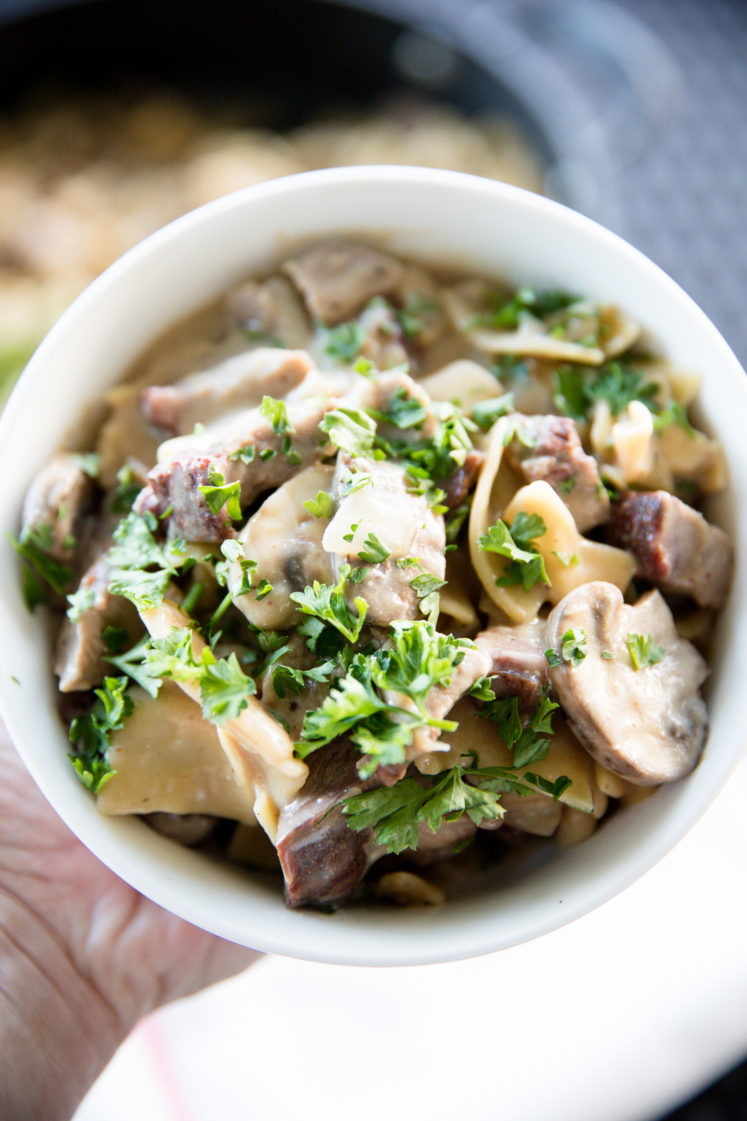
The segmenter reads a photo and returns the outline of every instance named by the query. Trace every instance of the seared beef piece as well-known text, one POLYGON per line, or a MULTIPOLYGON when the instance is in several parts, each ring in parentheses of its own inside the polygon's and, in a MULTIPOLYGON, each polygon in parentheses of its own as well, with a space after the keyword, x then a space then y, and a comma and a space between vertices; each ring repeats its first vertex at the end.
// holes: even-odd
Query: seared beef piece
POLYGON ((609 497, 601 482, 596 460, 584 452, 574 421, 568 418, 549 415, 520 416, 521 425, 534 441, 533 447, 526 447, 518 438, 514 438, 506 449, 507 462, 529 483, 539 480, 547 481, 564 501, 573 516, 579 531, 583 532, 606 521, 609 515, 609 497))
POLYGON ((610 521, 606 529, 606 538, 612 544, 630 551, 636 559, 636 575, 651 581, 667 592, 689 595, 701 606, 718 609, 722 606, 728 594, 733 566, 733 547, 727 535, 720 529, 709 524, 701 514, 675 496, 665 491, 650 492, 625 492, 613 506, 610 521))
POLYGON ((372 779, 366 783, 358 777, 356 766, 361 756, 351 745, 338 741, 309 755, 309 776, 303 788, 294 800, 281 810, 278 826, 277 849, 285 880, 286 899, 289 906, 333 906, 347 899, 361 880, 372 860, 370 832, 357 832, 348 827, 339 801, 375 784, 372 779))
POLYGON ((441 480, 440 484, 445 492, 444 504, 451 510, 463 503, 475 485, 485 457, 482 452, 474 450, 467 454, 464 464, 457 467, 451 475, 445 480, 441 480))
POLYGON ((445 573, 445 532, 443 518, 435 514, 424 496, 413 493, 403 467, 391 461, 370 459, 341 451, 338 455, 332 491, 340 504, 324 535, 323 546, 332 553, 335 566, 345 563, 361 564, 358 555, 364 548, 369 534, 374 534, 391 555, 382 563, 365 564, 368 570, 363 580, 352 588, 352 594, 362 596, 368 603, 367 623, 387 625, 394 620, 415 619, 420 617, 419 599, 410 582, 417 576, 427 572, 442 580, 445 573), (347 494, 349 480, 355 477, 355 471, 371 478, 369 484, 347 494), (407 557, 418 557, 419 566, 400 567, 396 562, 407 557), (353 531, 351 541, 344 540, 353 531))
POLYGON ((493 691, 498 698, 517 695, 521 706, 534 707, 539 702, 542 692, 549 684, 548 664, 544 652, 546 645, 544 623, 540 621, 516 626, 500 625, 488 629, 478 634, 475 640, 477 647, 489 658, 490 667, 485 674, 490 677, 493 691))
POLYGON ((43 530, 50 535, 49 554, 62 563, 69 564, 74 558, 81 519, 92 497, 93 489, 92 479, 81 469, 78 457, 71 454, 55 455, 34 479, 28 491, 23 505, 22 520, 23 528, 38 531, 43 530))
POLYGON ((90 689, 101 683, 106 675, 115 672, 103 657, 106 651, 103 633, 107 626, 123 627, 135 635, 139 617, 134 607, 127 599, 111 594, 108 589, 110 570, 107 556, 104 552, 87 570, 80 583, 80 589, 92 591, 94 595, 93 605, 85 610, 76 623, 65 617, 58 635, 54 671, 59 677, 59 688, 62 693, 90 689))
POLYGON ((374 296, 386 295, 394 290, 403 279, 404 269, 400 262, 389 256, 364 246, 341 242, 328 242, 310 250, 298 257, 285 262, 283 269, 291 278, 301 292, 312 317, 325 324, 332 325, 351 318, 374 296))
POLYGON ((170 537, 183 537, 188 541, 217 542, 233 535, 233 528, 225 507, 216 514, 211 511, 198 487, 208 485, 210 469, 222 475, 226 485, 238 480, 241 484, 240 499, 242 507, 248 506, 264 491, 276 488, 299 471, 309 466, 325 453, 325 445, 320 443, 319 424, 325 413, 335 407, 336 400, 330 399, 323 403, 304 401, 288 405, 288 417, 294 431, 288 436, 277 433, 257 409, 248 411, 191 437, 179 437, 161 447, 175 452, 174 458, 159 464, 150 472, 148 486, 141 492, 135 504, 136 512, 150 511, 159 517, 167 517, 170 537), (231 456, 250 446, 254 446, 254 458, 248 463, 231 456), (286 439, 290 439, 290 455, 282 450, 286 439), (263 451, 272 452, 270 458, 262 458, 263 451))
POLYGON ((190 375, 171 385, 146 387, 141 393, 141 409, 150 423, 178 435, 191 432, 197 423, 210 423, 230 412, 259 406, 265 394, 282 399, 304 379, 312 365, 307 352, 261 347, 224 360, 212 368, 190 375))

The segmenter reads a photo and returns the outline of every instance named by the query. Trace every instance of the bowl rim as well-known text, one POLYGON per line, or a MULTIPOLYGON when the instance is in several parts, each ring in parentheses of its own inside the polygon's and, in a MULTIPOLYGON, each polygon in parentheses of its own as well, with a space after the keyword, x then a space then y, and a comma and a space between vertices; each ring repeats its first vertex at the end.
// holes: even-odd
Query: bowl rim
MULTIPOLYGON (((133 247, 106 270, 67 309, 35 352, 0 418, 0 450, 20 417, 33 405, 34 395, 61 344, 78 333, 89 317, 131 273, 148 267, 148 263, 198 229, 271 199, 288 205, 308 191, 347 190, 357 185, 391 189, 399 184, 463 194, 549 217, 572 231, 593 239, 649 276, 694 321, 734 382, 735 405, 747 418, 747 380, 734 354, 707 316, 665 272, 632 246, 591 219, 556 202, 512 186, 457 172, 397 166, 378 165, 307 172, 243 189, 182 216, 133 247)), ((593 910, 631 884, 654 865, 689 831, 718 793, 743 754, 744 731, 733 736, 731 749, 709 771, 709 781, 690 782, 680 797, 674 789, 659 792, 658 799, 678 802, 687 812, 663 812, 650 843, 625 854, 602 874, 590 868, 562 901, 553 894, 527 909, 527 921, 515 936, 496 941, 483 921, 477 938, 468 923, 433 924, 420 942, 410 934, 404 945, 377 944, 375 938, 364 937, 343 909, 333 919, 311 912, 285 912, 294 919, 279 932, 270 923, 255 931, 251 944, 258 949, 322 962, 358 965, 400 965, 429 964, 480 955, 546 934, 593 910), (315 944, 310 952, 303 943, 306 936, 315 944), (330 922, 336 923, 330 938, 330 922)), ((141 823, 101 818, 87 792, 79 788, 91 804, 84 814, 82 801, 66 797, 45 774, 42 757, 28 740, 10 676, 0 672, 0 711, 27 767, 52 806, 84 844, 118 874, 144 894, 194 924, 205 927, 205 904, 184 894, 184 877, 192 875, 172 844, 148 830, 149 837, 136 839, 131 824, 146 832, 141 823), (143 854, 166 850, 168 845, 170 874, 159 864, 153 868, 143 854), (97 827, 91 812, 108 826, 105 831, 97 827)), ((233 941, 249 944, 240 917, 214 916, 206 928, 233 941)), ((0 620, 9 621, 7 589, 0 593, 0 620)), ((396 929, 405 930, 413 925, 406 917, 396 929)), ((615 832, 612 821, 598 835, 615 832)), ((163 321, 155 337, 172 325, 163 321)), ((626 811, 626 821, 638 810, 634 807, 626 811)))

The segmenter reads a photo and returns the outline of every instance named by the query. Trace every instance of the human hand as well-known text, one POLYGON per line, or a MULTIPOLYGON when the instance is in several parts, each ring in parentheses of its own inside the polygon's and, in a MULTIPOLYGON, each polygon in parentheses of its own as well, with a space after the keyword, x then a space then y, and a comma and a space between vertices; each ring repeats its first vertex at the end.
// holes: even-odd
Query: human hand
POLYGON ((257 955, 187 924, 137 893, 97 860, 71 833, 39 792, 0 724, 0 1118, 56 1120, 70 1117, 81 1097, 136 1022, 152 1009, 245 969, 257 955))

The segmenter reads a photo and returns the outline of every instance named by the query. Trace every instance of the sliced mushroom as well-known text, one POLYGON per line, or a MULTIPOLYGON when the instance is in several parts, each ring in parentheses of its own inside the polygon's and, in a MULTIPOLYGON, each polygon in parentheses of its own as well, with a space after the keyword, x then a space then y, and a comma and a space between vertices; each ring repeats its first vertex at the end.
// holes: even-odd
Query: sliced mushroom
POLYGON ((707 665, 692 645, 678 636, 668 607, 658 591, 648 593, 633 606, 626 605, 618 587, 598 580, 574 589, 551 611, 547 624, 548 647, 554 652, 557 663, 550 670, 552 684, 572 729, 593 757, 611 771, 636 784, 648 785, 679 780, 692 770, 700 757, 707 733, 707 712, 699 688, 708 673, 707 665), (628 644, 650 640, 649 653, 658 647, 661 660, 635 668, 628 644), (569 632, 574 631, 578 652, 574 654, 569 644, 569 632))

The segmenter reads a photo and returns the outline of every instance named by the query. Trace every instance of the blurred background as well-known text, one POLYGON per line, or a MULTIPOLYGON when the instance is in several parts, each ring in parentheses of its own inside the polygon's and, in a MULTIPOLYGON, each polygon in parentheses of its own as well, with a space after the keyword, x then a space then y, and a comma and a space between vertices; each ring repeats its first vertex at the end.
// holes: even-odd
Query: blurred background
MULTIPOLYGON (((500 179, 555 197, 619 232, 675 277, 713 319, 742 360, 747 359, 747 245, 742 194, 747 160, 747 7, 739 0, 283 0, 0 0, 0 395, 4 398, 41 337, 75 295, 126 248, 188 209, 249 184, 311 168, 382 162, 448 167, 500 179)), ((743 768, 689 839, 643 881, 590 917, 531 945, 478 961, 416 970, 339 970, 273 958, 238 979, 149 1018, 126 1044, 77 1113, 77 1121, 196 1121, 208 1117, 342 1117, 466 1116, 478 1121, 507 1117, 521 1121, 737 1121, 747 1117, 747 964, 743 950, 747 901, 735 887, 747 833, 743 810, 747 779, 743 768)))

